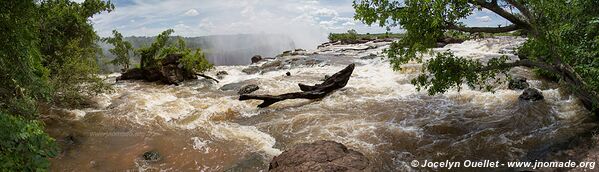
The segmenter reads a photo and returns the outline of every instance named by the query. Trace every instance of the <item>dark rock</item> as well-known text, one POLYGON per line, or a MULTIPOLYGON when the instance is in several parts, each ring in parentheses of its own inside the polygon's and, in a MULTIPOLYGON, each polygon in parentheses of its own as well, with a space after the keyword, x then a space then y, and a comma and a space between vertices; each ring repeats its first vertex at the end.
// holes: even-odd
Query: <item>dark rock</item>
POLYGON ((544 99, 544 97, 540 91, 534 88, 528 88, 523 91, 523 93, 519 96, 519 100, 524 101, 536 101, 544 99))
POLYGON ((296 146, 293 149, 287 150, 278 156, 274 157, 270 163, 269 170, 277 172, 275 171, 371 171, 369 161, 362 153, 349 149, 342 144, 331 141, 318 141, 308 144, 304 143, 296 146))
POLYGON ((143 80, 151 82, 158 81, 167 84, 174 84, 176 85, 181 82, 186 80, 197 79, 196 75, 191 71, 185 69, 180 66, 178 60, 183 56, 179 54, 168 54, 165 58, 160 61, 159 64, 153 67, 147 67, 142 69, 136 68, 130 69, 121 74, 116 80, 143 80))
POLYGON ((527 83, 527 79, 522 77, 513 77, 515 78, 511 78, 508 84, 508 88, 514 90, 520 90, 525 89, 529 87, 529 84, 527 83))
POLYGON ((232 83, 223 85, 221 88, 218 88, 223 91, 237 90, 241 90, 239 89, 244 85, 246 84, 242 82, 238 82, 240 83, 232 83))
POLYGON ((256 63, 260 61, 263 60, 262 56, 258 55, 253 56, 251 59, 251 63, 253 63, 251 64, 256 63))
POLYGON ((297 49, 293 50, 295 51, 306 51, 306 50, 299 48, 297 49))
POLYGON ((373 53, 370 54, 366 56, 361 57, 359 58, 365 60, 372 59, 373 59, 377 57, 377 55, 375 54, 371 54, 373 53))
POLYGON ((249 94, 259 89, 259 86, 258 86, 254 84, 249 84, 251 85, 246 85, 239 89, 238 94, 249 94))
POLYGON ((290 72, 286 72, 286 76, 291 76, 291 73, 290 72))
POLYGON ((225 71, 220 71, 216 73, 216 77, 219 79, 223 79, 224 77, 225 76, 229 74, 225 71))
POLYGON ((160 155, 157 151, 147 151, 149 152, 145 152, 143 155, 144 160, 149 161, 157 161, 159 160, 161 156, 160 155))

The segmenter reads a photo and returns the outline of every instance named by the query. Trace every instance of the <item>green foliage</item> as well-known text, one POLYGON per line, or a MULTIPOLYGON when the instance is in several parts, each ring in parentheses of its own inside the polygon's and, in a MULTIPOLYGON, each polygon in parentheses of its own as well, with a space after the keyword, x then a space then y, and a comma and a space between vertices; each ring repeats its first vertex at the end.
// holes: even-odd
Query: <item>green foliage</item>
POLYGON ((368 34, 370 33, 364 34, 358 34, 355 30, 351 29, 353 30, 348 30, 348 32, 346 33, 330 33, 328 37, 329 41, 332 42, 339 42, 337 41, 344 43, 356 43, 360 40, 372 40, 376 39, 393 38, 400 38, 404 35, 402 34, 385 33, 377 34, 368 34))
POLYGON ((84 94, 102 92, 106 87, 96 75, 97 69, 95 62, 95 55, 98 50, 95 43, 98 38, 88 20, 92 15, 113 8, 110 3, 97 0, 88 0, 81 4, 76 3, 66 0, 21 0, 19 1, 0 1, 0 48, 0 110, 0 170, 5 171, 45 171, 49 165, 48 158, 56 155, 56 146, 53 139, 43 132, 43 126, 37 120, 37 103, 53 100, 57 102, 66 102, 71 101, 73 97, 80 97, 84 94))
POLYGON ((109 87, 96 75, 99 71, 96 61, 96 55, 100 50, 96 43, 99 39, 89 19, 95 14, 105 11, 110 11, 115 7, 109 2, 94 0, 87 0, 82 3, 76 3, 69 0, 46 0, 40 2, 38 11, 44 18, 40 22, 39 30, 41 54, 42 54, 43 64, 50 72, 50 82, 54 92, 53 99, 57 104, 66 105, 77 105, 82 103, 87 96, 96 94, 108 89, 109 87))
POLYGON ((474 10, 490 9, 492 11, 499 11, 510 8, 521 8, 520 12, 512 13, 508 10, 506 19, 513 21, 519 31, 499 33, 486 30, 494 35, 519 35, 525 32, 529 38, 519 50, 519 55, 532 63, 523 63, 515 64, 508 61, 504 58, 497 58, 485 63, 455 56, 448 52, 437 53, 436 57, 424 63, 424 72, 412 82, 419 87, 428 89, 429 94, 441 93, 452 88, 460 88, 461 84, 465 83, 473 87, 489 89, 489 85, 487 81, 497 74, 515 66, 521 65, 537 67, 535 71, 546 76, 555 77, 572 82, 578 78, 554 70, 568 70, 572 68, 575 74, 581 78, 583 84, 571 86, 575 89, 582 89, 595 96, 599 89, 599 1, 577 0, 568 1, 558 0, 503 1, 435 0, 407 0, 403 2, 384 0, 354 0, 355 18, 361 20, 369 25, 376 23, 381 26, 393 26, 400 25, 406 32, 405 37, 399 41, 392 44, 387 52, 389 58, 394 69, 399 70, 401 65, 411 61, 422 62, 422 54, 432 53, 429 48, 435 44, 438 39, 444 36, 473 37, 473 34, 465 34, 454 31, 465 28, 469 28, 459 21, 471 15, 474 10))
POLYGON ((144 47, 137 50, 136 49, 136 54, 140 55, 141 59, 140 66, 142 69, 145 68, 155 67, 157 63, 156 64, 156 60, 161 54, 161 52, 167 44, 171 34, 175 31, 171 29, 167 29, 169 30, 164 31, 156 37, 156 40, 148 47, 144 47))
POLYGON ((35 104, 36 100, 48 100, 50 91, 47 83, 48 71, 42 66, 40 53, 38 47, 38 15, 36 11, 36 4, 32 1, 0 1, 0 32, 0 61, 0 109, 12 113, 31 117, 35 115, 35 104))
POLYGON ((160 60, 170 54, 181 54, 182 56, 179 62, 181 63, 186 70, 192 71, 196 73, 201 73, 214 67, 205 57, 204 53, 199 49, 197 49, 194 51, 188 48, 183 38, 179 37, 178 38, 176 43, 169 42, 170 35, 174 32, 172 29, 168 29, 157 36, 156 40, 152 44, 150 47, 137 49, 137 53, 141 55, 141 67, 154 67, 158 62, 160 60))
POLYGON ((49 137, 43 130, 43 127, 41 123, 35 120, 28 120, 24 118, 14 116, 0 112, 0 168, 3 171, 45 171, 50 165, 47 159, 48 158, 56 156, 58 151, 53 138, 49 137))
POLYGON ((130 54, 133 50, 132 45, 130 42, 126 41, 123 40, 123 36, 118 31, 114 30, 113 31, 113 37, 107 38, 103 38, 102 41, 104 41, 114 46, 113 48, 108 51, 117 57, 111 61, 110 62, 111 64, 118 65, 122 65, 123 69, 126 70, 129 68, 130 62, 130 54))

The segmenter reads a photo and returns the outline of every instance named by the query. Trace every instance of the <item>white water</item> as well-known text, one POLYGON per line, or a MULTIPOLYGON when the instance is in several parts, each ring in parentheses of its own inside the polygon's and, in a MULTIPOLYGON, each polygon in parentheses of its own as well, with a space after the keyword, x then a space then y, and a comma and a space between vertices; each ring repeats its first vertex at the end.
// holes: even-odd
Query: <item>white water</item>
MULTIPOLYGON (((451 90, 442 95, 428 96, 425 91, 418 92, 409 81, 420 72, 420 64, 411 63, 404 65, 403 71, 394 71, 381 51, 389 46, 387 42, 358 45, 343 45, 329 46, 306 53, 318 52, 318 56, 327 56, 321 64, 309 66, 297 66, 286 69, 254 74, 246 74, 241 71, 247 66, 218 66, 207 75, 214 76, 217 71, 228 71, 228 75, 217 84, 204 80, 188 82, 180 86, 170 86, 134 81, 121 81, 114 84, 115 92, 96 97, 97 108, 70 111, 78 116, 74 121, 85 120, 90 113, 99 113, 111 122, 103 125, 116 126, 124 123, 145 132, 162 132, 156 130, 168 130, 174 134, 172 143, 154 143, 152 138, 122 141, 129 143, 143 142, 136 148, 127 149, 134 157, 141 152, 156 148, 167 154, 167 159, 157 165, 125 162, 106 160, 106 165, 120 162, 119 168, 131 166, 162 169, 202 169, 208 171, 222 171, 238 164, 252 153, 260 154, 266 162, 294 144, 324 139, 338 141, 369 156, 379 170, 412 170, 405 162, 415 159, 471 158, 474 154, 489 159, 516 160, 531 157, 529 151, 541 149, 553 142, 559 142, 575 136, 593 126, 588 120, 588 114, 571 95, 564 94, 559 87, 545 86, 541 80, 527 76, 532 87, 541 89, 545 97, 545 103, 535 104, 517 102, 521 91, 508 90, 505 85, 498 87, 494 93, 475 90, 464 87, 461 91, 451 90), (261 88, 252 94, 278 94, 299 91, 297 83, 316 84, 326 75, 330 75, 345 67, 349 63, 358 63, 346 87, 329 95, 320 101, 302 100, 288 100, 277 103, 267 108, 256 108, 260 101, 238 101, 235 91, 224 92, 217 89, 226 84, 250 80, 261 88), (190 151, 207 158, 202 163, 196 159, 194 164, 181 163, 189 160, 190 151), (359 58, 371 54, 378 54, 377 58, 365 60, 359 58), (366 50, 347 50, 363 48, 375 45, 379 48, 366 50), (167 145, 179 145, 177 150, 167 145), (292 76, 284 76, 288 70, 292 76), (481 149, 481 144, 488 146, 481 149), (488 155, 491 151, 496 155, 488 155)), ((457 55, 485 61, 491 58, 506 55, 513 60, 517 58, 510 50, 522 43, 524 38, 499 37, 448 45, 434 51, 452 51, 457 55)), ((75 164, 83 160, 66 156, 54 163, 53 168, 82 168, 75 164)), ((115 145, 103 147, 85 146, 79 148, 79 154, 100 152, 104 149, 113 149, 115 145)), ((111 137, 103 138, 90 138, 90 144, 110 142, 111 137)), ((510 72, 515 74, 528 73, 527 69, 517 68, 510 72)), ((285 59, 317 56, 316 55, 281 57, 285 59)), ((110 75, 109 79, 112 83, 115 75, 110 75)))

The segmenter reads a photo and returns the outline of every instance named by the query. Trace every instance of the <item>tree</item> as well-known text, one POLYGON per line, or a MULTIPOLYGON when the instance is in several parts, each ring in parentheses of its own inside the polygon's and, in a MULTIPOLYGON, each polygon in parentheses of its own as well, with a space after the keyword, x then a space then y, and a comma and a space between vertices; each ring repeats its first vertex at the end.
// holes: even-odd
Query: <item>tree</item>
POLYGON ((136 51, 141 57, 140 65, 142 69, 147 68, 155 67, 157 64, 157 60, 164 58, 169 54, 182 54, 180 61, 184 69, 191 71, 195 73, 201 73, 214 67, 205 57, 201 49, 192 50, 187 47, 185 41, 179 36, 176 44, 168 41, 175 30, 169 29, 164 31, 156 37, 155 41, 148 47, 141 48, 136 51))
POLYGON ((422 53, 433 53, 429 48, 434 46, 437 40, 447 31, 457 31, 471 33, 504 33, 514 31, 520 31, 528 36, 528 40, 519 48, 518 52, 520 59, 516 61, 510 61, 504 57, 492 59, 487 63, 456 56, 449 52, 436 53, 436 57, 423 63, 423 73, 411 82, 419 89, 427 89, 429 94, 442 93, 451 88, 459 88, 464 83, 474 88, 490 90, 492 87, 489 81, 494 79, 497 74, 505 72, 511 68, 520 66, 533 68, 538 74, 557 78, 561 84, 566 87, 579 98, 585 107, 598 115, 599 98, 597 93, 599 89, 599 1, 579 0, 564 1, 560 0, 429 0, 407 0, 403 2, 383 0, 362 0, 354 2, 353 6, 356 11, 355 18, 369 24, 378 23, 379 26, 401 26, 406 32, 405 38, 392 44, 387 52, 389 58, 394 69, 400 69, 402 64, 412 61, 422 62, 422 53), (509 21, 511 25, 494 27, 469 27, 459 21, 471 15, 475 10, 488 10, 509 21))
POLYGON ((111 11, 115 6, 108 1, 94 0, 87 0, 81 3, 77 3, 69 0, 44 0, 39 3, 37 10, 39 14, 44 17, 39 22, 39 44, 42 61, 43 66, 49 71, 49 81, 53 90, 53 99, 55 103, 62 105, 78 105, 84 102, 88 96, 103 92, 109 88, 98 76, 99 69, 96 59, 96 55, 100 52, 100 48, 96 43, 100 40, 89 20, 94 15, 104 11, 111 11))
POLYGON ((124 70, 125 70, 129 69, 130 61, 130 51, 131 53, 133 49, 131 43, 123 40, 123 36, 118 31, 114 30, 112 32, 114 37, 104 38, 101 40, 104 41, 114 46, 114 48, 110 49, 109 52, 116 56, 115 59, 111 60, 110 63, 116 65, 122 65, 124 70))

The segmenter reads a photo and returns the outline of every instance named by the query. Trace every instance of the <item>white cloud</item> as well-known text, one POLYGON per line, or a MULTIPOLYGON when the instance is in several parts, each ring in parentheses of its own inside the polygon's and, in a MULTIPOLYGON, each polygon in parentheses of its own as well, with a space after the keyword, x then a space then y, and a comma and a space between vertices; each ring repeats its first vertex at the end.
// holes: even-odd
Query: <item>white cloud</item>
POLYGON ((184 13, 185 16, 195 16, 199 15, 199 12, 195 9, 191 9, 184 13))
POLYGON ((492 20, 490 16, 483 16, 481 17, 476 17, 477 20, 484 23, 490 22, 492 20))

